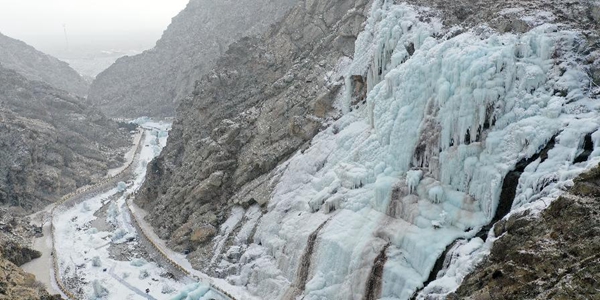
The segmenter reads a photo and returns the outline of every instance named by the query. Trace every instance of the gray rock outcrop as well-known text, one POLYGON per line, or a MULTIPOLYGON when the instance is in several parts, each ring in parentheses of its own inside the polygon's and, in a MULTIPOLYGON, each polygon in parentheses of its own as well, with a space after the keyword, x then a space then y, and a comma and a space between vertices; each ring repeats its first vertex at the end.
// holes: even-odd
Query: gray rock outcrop
POLYGON ((41 228, 29 224, 29 219, 23 216, 14 208, 8 209, 4 208, 0 208, 0 299, 25 299, 56 300, 63 299, 58 295, 49 295, 42 282, 36 281, 34 275, 26 273, 18 267, 36 258, 40 257, 41 253, 26 247, 34 236, 41 234, 41 228))
POLYGON ((109 68, 97 76, 90 89, 89 99, 99 106, 103 112, 109 116, 128 117, 148 116, 161 117, 174 117, 176 106, 180 100, 188 96, 192 92, 195 81, 213 68, 216 59, 226 51, 229 44, 244 36, 256 34, 262 32, 284 15, 297 0, 247 0, 235 1, 191 0, 187 6, 172 22, 154 48, 136 56, 121 58, 109 68))
POLYGON ((90 84, 84 80, 79 74, 66 63, 46 54, 41 52, 21 41, 11 38, 0 33, 0 63, 4 68, 13 70, 20 74, 29 80, 46 82, 56 88, 67 91, 81 97, 86 96, 90 84))
POLYGON ((21 207, 27 210, 33 210, 44 206, 79 187, 92 183, 102 178, 108 169, 121 164, 123 149, 129 145, 128 132, 90 106, 84 99, 75 97, 68 92, 56 89, 45 83, 28 80, 14 71, 0 67, 0 135, 2 139, 0 143, 0 204, 21 207))

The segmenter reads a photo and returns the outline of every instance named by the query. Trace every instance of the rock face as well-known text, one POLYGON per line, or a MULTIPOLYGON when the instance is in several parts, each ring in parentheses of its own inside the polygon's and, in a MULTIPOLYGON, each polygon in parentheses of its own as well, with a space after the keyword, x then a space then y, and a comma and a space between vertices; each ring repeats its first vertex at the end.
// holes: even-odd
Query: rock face
POLYGON ((150 212, 148 219, 172 249, 187 253, 194 267, 242 287, 261 298, 290 299, 302 295, 307 299, 360 299, 397 298, 442 299, 453 291, 493 240, 485 228, 511 211, 528 208, 539 213, 544 202, 557 198, 577 175, 598 162, 600 154, 599 89, 593 85, 598 50, 596 26, 572 17, 597 6, 596 2, 583 1, 563 5, 558 2, 531 1, 516 9, 512 0, 497 4, 479 0, 480 8, 465 16, 462 6, 473 7, 471 1, 442 6, 443 1, 412 1, 438 10, 385 1, 303 1, 263 36, 245 38, 232 45, 216 63, 216 68, 198 81, 191 97, 182 101, 167 145, 158 159, 150 163, 147 179, 135 201, 150 212), (443 253, 464 260, 444 260, 443 253), (554 20, 562 25, 544 24, 554 20))
POLYGON ((36 281, 35 276, 25 272, 20 268, 10 261, 0 257, 0 299, 5 300, 21 299, 58 300, 63 298, 59 295, 49 295, 42 283, 36 281))
POLYGON ((218 69, 199 80, 193 96, 185 100, 179 107, 177 119, 170 134, 168 145, 159 158, 152 162, 142 193, 137 199, 138 203, 151 211, 151 220, 161 237, 171 239, 171 245, 178 250, 198 250, 198 254, 209 250, 207 244, 189 240, 192 233, 206 241, 206 235, 216 232, 209 227, 217 227, 226 219, 227 209, 236 202, 248 205, 255 203, 265 204, 268 199, 268 179, 259 177, 267 173, 312 138, 336 113, 333 108, 335 97, 341 93, 342 79, 339 73, 332 72, 353 54, 354 42, 364 20, 368 6, 365 0, 350 1, 338 0, 334 1, 303 1, 287 15, 285 19, 259 38, 246 38, 232 45, 225 55, 217 62, 218 69), (244 197, 234 201, 229 199, 242 188, 244 197))
POLYGON ((66 92, 37 81, 31 81, 13 71, 0 67, 0 135, 2 139, 0 143, 0 204, 21 207, 27 210, 40 208, 56 200, 61 196, 78 188, 102 178, 108 169, 119 165, 124 147, 128 146, 128 132, 92 108, 81 98, 77 98, 66 92))
POLYGON ((23 42, 6 36, 0 33, 0 63, 4 68, 13 70, 20 74, 29 80, 45 82, 59 89, 67 91, 81 97, 86 96, 90 84, 84 80, 81 76, 66 63, 39 51, 23 42))
POLYGON ((501 32, 525 32, 536 26, 550 22, 568 24, 588 33, 598 30, 600 21, 600 3, 596 0, 578 0, 562 1, 558 0, 544 1, 529 1, 523 2, 506 0, 502 1, 484 0, 465 0, 455 1, 450 4, 442 0, 409 0, 408 3, 416 5, 434 8, 439 11, 444 24, 448 26, 459 25, 468 28, 481 25, 485 22, 491 27, 501 32))
POLYGON ((13 209, 0 208, 0 299, 29 299, 52 300, 63 299, 58 295, 52 296, 48 294, 42 283, 38 282, 32 274, 28 274, 18 267, 40 256, 40 253, 25 246, 35 234, 41 234, 41 229, 28 224, 28 219, 21 217, 18 212, 13 209))
POLYGON ((600 282, 597 275, 600 274, 600 206, 598 202, 600 187, 600 166, 592 171, 579 177, 571 193, 560 197, 538 216, 527 212, 517 214, 497 224, 494 230, 499 239, 495 241, 490 254, 472 273, 467 276, 460 288, 448 298, 450 299, 600 299, 600 282))
POLYGON ((235 1, 191 0, 187 6, 172 22, 154 48, 136 56, 121 58, 109 68, 97 76, 90 89, 89 99, 99 106, 108 116, 131 117, 145 116, 164 117, 174 116, 177 104, 192 92, 195 81, 212 69, 217 58, 225 52, 229 45, 243 36, 256 34, 264 31, 268 26, 281 18, 297 0, 247 0, 235 1))

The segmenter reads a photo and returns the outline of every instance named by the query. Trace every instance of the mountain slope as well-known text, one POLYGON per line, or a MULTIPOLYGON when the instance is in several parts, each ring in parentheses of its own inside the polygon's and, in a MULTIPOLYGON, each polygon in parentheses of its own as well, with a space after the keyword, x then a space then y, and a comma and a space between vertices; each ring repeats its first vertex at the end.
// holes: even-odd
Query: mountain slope
POLYGON ((126 131, 119 129, 117 124, 90 107, 82 98, 76 98, 67 92, 53 88, 45 83, 28 80, 14 71, 0 67, 0 134, 3 138, 0 142, 0 204, 21 207, 27 210, 38 209, 81 186, 94 182, 106 174, 107 169, 118 166, 121 160, 122 148, 128 145, 128 135, 126 131))
MULTIPOLYGON (((218 60, 218 69, 200 79, 194 98, 187 99, 180 105, 178 117, 169 138, 169 146, 153 164, 143 194, 137 201, 152 210, 153 225, 160 226, 160 236, 171 237, 178 250, 194 249, 203 241, 189 241, 192 231, 198 230, 210 233, 225 219, 224 208, 232 206, 229 199, 233 194, 272 169, 312 138, 336 113, 332 115, 335 96, 341 94, 342 76, 329 71, 348 61, 353 49, 354 41, 363 21, 367 1, 339 1, 323 2, 302 2, 281 22, 260 38, 246 38, 232 45, 225 56, 218 60), (216 211, 223 211, 217 217, 212 213, 216 211)), ((254 199, 249 195, 244 201, 264 203, 264 199, 254 199)))
POLYGON ((87 95, 89 84, 74 70, 66 63, 41 52, 21 41, 5 36, 0 33, 0 63, 4 68, 14 70, 29 80, 46 82, 56 88, 68 91, 78 96, 83 96, 87 95))
POLYGON ((597 28, 597 14, 590 13, 583 21, 575 18, 579 12, 597 11, 595 2, 528 1, 519 9, 513 1, 501 1, 498 6, 479 0, 480 7, 461 1, 444 7, 441 1, 413 1, 426 7, 383 1, 312 1, 302 1, 275 28, 258 38, 246 38, 232 45, 210 74, 201 78, 192 96, 181 103, 166 149, 150 166, 146 181, 136 202, 151 212, 148 219, 171 247, 186 254, 195 267, 245 288, 259 297, 273 299, 370 299, 442 299, 458 287, 465 275, 490 251, 496 238, 492 227, 506 216, 528 210, 535 216, 573 184, 573 179, 600 162, 600 121, 597 80, 599 49, 597 28), (470 8, 474 16, 462 14, 462 6, 470 8))
POLYGON ((90 89, 89 99, 99 106, 108 116, 130 117, 147 116, 165 117, 174 116, 176 105, 191 93, 196 80, 212 69, 215 60, 226 50, 230 43, 244 36, 262 32, 271 24, 280 18, 297 0, 249 0, 233 1, 191 0, 185 9, 173 19, 172 23, 165 32, 154 48, 136 56, 121 58, 109 68, 97 76, 90 89))

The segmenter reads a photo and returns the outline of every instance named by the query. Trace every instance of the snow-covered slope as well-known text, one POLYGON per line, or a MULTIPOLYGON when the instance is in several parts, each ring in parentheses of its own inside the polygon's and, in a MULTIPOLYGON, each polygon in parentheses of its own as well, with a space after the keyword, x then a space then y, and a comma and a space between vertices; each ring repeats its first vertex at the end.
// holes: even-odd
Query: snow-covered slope
MULTIPOLYGON (((200 95, 215 94, 188 101, 176 123, 177 131, 164 153, 155 163, 155 174, 141 202, 153 210, 153 225, 177 247, 189 247, 192 259, 209 257, 199 266, 264 299, 374 299, 442 298, 458 287, 464 276, 486 255, 495 239, 491 225, 508 214, 527 209, 535 213, 542 210, 569 186, 577 175, 600 162, 599 88, 593 83, 591 70, 599 48, 586 40, 590 35, 571 25, 549 23, 551 12, 529 16, 520 30, 498 31, 483 24, 472 27, 446 26, 437 10, 376 0, 356 44, 354 56, 342 59, 322 77, 335 81, 340 73, 345 78, 344 92, 333 96, 342 115, 317 120, 328 126, 268 174, 254 177, 251 183, 230 179, 243 172, 221 172, 219 163, 237 166, 249 157, 265 158, 270 140, 255 144, 248 152, 227 152, 229 147, 244 147, 252 135, 239 134, 251 126, 238 120, 277 115, 278 110, 264 104, 271 100, 258 97, 254 103, 240 101, 239 115, 230 116, 214 108, 228 83, 233 87, 254 73, 230 72, 213 76, 215 83, 199 91, 200 95), (170 204, 197 210, 168 218, 160 215, 170 204), (224 204, 219 202, 228 194, 212 186, 221 186, 238 191, 224 204), (208 118, 197 122, 194 108, 208 118), (204 127, 207 123, 218 124, 212 132, 204 127), (185 235, 193 235, 186 245, 185 235)), ((317 77, 295 84, 297 90, 319 81, 317 77)), ((257 122, 259 127, 271 129, 270 123, 257 122)), ((294 81, 293 74, 281 78, 294 81)), ((253 161, 260 167, 270 164, 253 161)))

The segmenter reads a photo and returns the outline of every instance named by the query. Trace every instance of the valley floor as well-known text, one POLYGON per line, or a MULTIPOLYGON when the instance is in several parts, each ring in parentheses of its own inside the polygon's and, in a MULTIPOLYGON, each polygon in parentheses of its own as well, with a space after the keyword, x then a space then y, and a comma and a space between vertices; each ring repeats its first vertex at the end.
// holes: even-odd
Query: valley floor
MULTIPOLYGON (((148 162, 158 155, 166 143, 170 124, 150 122, 145 122, 144 129, 147 135, 137 134, 133 138, 136 145, 143 138, 139 155, 135 155, 135 147, 127 153, 125 166, 134 161, 133 179, 96 195, 91 195, 71 207, 56 207, 54 218, 56 250, 62 282, 77 296, 86 299, 181 299, 193 294, 200 299, 227 299, 227 297, 211 289, 208 283, 195 283, 193 279, 161 260, 160 254, 144 239, 133 224, 133 218, 127 205, 126 198, 136 192, 144 180, 148 162)), ((34 240, 32 246, 42 253, 42 257, 24 265, 23 269, 35 275, 37 279, 46 285, 48 291, 53 294, 61 294, 53 274, 51 215, 54 205, 50 205, 42 211, 30 216, 33 224, 43 227, 44 236, 34 240)), ((156 240, 149 243, 163 246, 170 256, 177 257, 177 262, 189 266, 184 256, 171 252, 156 236, 156 240)), ((136 207, 134 211, 141 214, 134 219, 142 220, 146 212, 136 207)), ((111 176, 119 173, 124 167, 109 171, 111 176)), ((203 277, 203 281, 211 280, 203 277)))
MULTIPOLYGON (((34 239, 32 243, 32 249, 36 250, 42 253, 41 257, 21 266, 24 271, 35 275, 37 279, 45 285, 49 294, 61 294, 60 290, 56 284, 52 270, 52 236, 50 222, 50 213, 56 204, 51 204, 41 211, 35 213, 30 216, 31 224, 42 227, 43 236, 34 239)), ((133 136, 133 146, 125 155, 125 161, 123 166, 109 170, 107 173, 107 178, 116 175, 125 169, 133 161, 138 143, 140 143, 144 131, 140 131, 133 136)))

